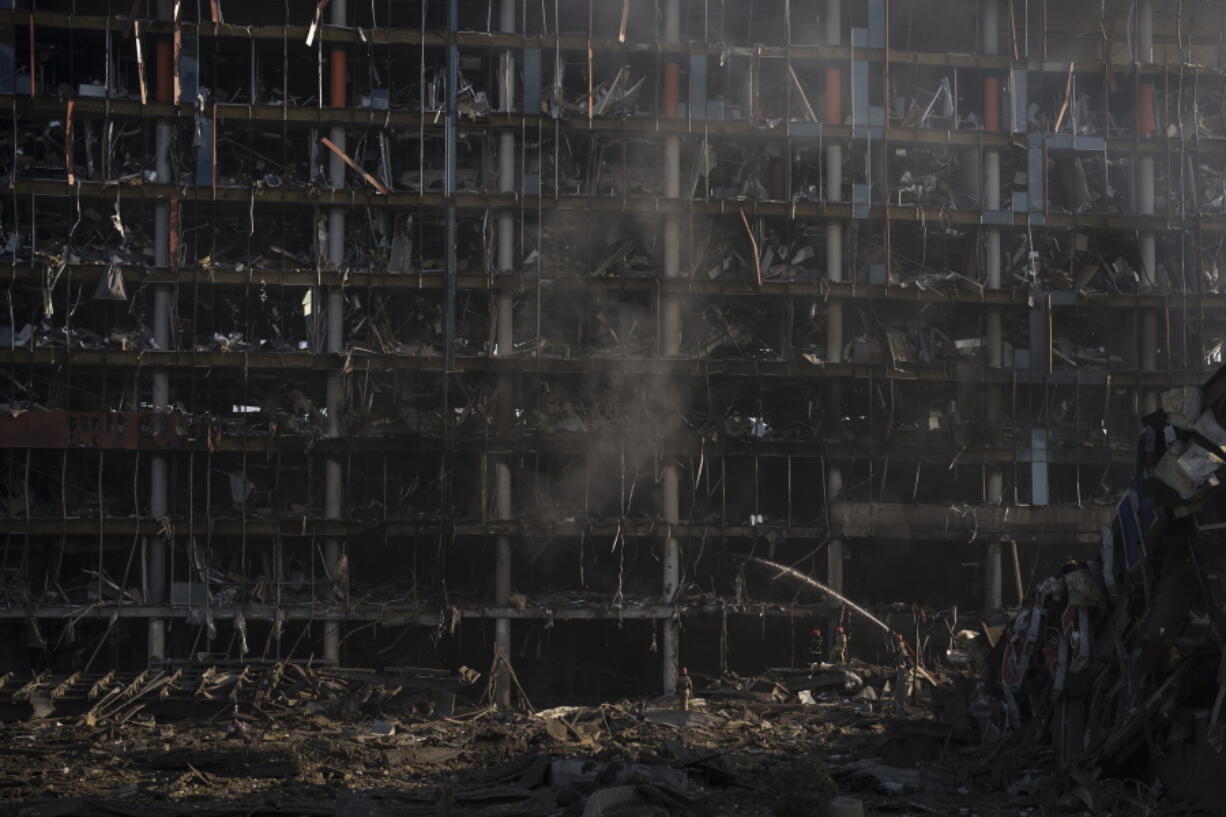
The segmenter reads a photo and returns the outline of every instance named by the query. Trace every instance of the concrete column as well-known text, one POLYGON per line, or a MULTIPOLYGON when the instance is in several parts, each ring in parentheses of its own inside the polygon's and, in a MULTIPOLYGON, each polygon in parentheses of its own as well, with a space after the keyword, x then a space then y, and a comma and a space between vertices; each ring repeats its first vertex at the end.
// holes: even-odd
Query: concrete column
MULTIPOLYGON (((827 584, 837 592, 842 592, 844 581, 844 544, 842 539, 831 537, 827 547, 827 584)), ((843 482, 841 468, 831 465, 828 469, 826 484, 828 504, 832 504, 841 495, 843 482)))
MULTIPOLYGON (((1153 372, 1158 370, 1157 361, 1158 334, 1157 329, 1157 311, 1151 308, 1142 310, 1140 332, 1140 367, 1142 371, 1153 372)), ((1159 409, 1159 391, 1154 389, 1144 389, 1141 396, 1141 416, 1147 415, 1159 409)))
MULTIPOLYGON (((497 323, 495 356, 510 356, 513 352, 513 296, 510 288, 499 289, 497 300, 497 323)), ((496 541, 495 578, 495 606, 504 607, 510 604, 512 545, 509 536, 499 536, 496 541)), ((495 518, 505 521, 512 519, 512 481, 509 458, 500 455, 495 461, 495 518)), ((507 274, 514 272, 514 222, 511 210, 504 210, 499 214, 497 248, 498 273, 507 274)), ((503 193, 513 193, 515 188, 515 140, 513 131, 503 131, 499 137, 499 190, 503 193)), ((498 377, 499 402, 496 410, 499 414, 497 426, 500 433, 508 432, 513 419, 513 382, 509 373, 500 373, 498 377)), ((502 111, 509 113, 514 109, 515 53, 509 49, 502 56, 500 84, 503 94, 500 105, 502 111)), ((495 648, 498 655, 509 662, 511 653, 511 623, 508 618, 495 619, 495 648)), ((495 703, 501 708, 506 709, 511 707, 511 686, 509 674, 500 669, 495 680, 495 703)), ((515 33, 515 0, 502 0, 500 11, 500 32, 515 33)))
MULTIPOLYGON (((1145 64, 1153 62, 1153 13, 1152 0, 1140 0, 1137 6, 1136 33, 1133 58, 1135 64, 1145 64)), ((1138 128, 1142 136, 1151 136, 1154 129, 1153 90, 1153 82, 1141 82, 1137 104, 1138 128)), ((1152 168, 1152 159, 1149 164, 1152 168)))
MULTIPOLYGON (((826 184, 825 197, 827 202, 837 203, 842 201, 841 191, 843 160, 842 144, 829 144, 826 148, 826 184)), ((838 120, 843 119, 840 113, 838 120)), ((832 71, 837 71, 837 69, 828 69, 832 71)))
MULTIPOLYGON (((1154 158, 1150 156, 1142 156, 1138 164, 1138 215, 1151 216, 1155 214, 1155 187, 1154 158)), ((1157 287, 1156 258, 1156 242, 1154 233, 1150 230, 1143 230, 1140 237, 1141 275, 1143 285, 1148 288, 1157 287)))
MULTIPOLYGON (((327 291, 326 311, 326 351, 339 357, 344 352, 344 305, 343 292, 334 286, 327 291)), ((329 455, 325 462, 325 519, 340 520, 342 512, 342 461, 338 455, 329 455)), ((340 414, 343 409, 343 377, 338 359, 335 363, 337 368, 328 374, 326 387, 327 433, 329 437, 339 437, 341 433, 340 414)), ((328 258, 330 267, 337 270, 343 268, 345 252, 346 212, 340 207, 332 207, 328 214, 328 258)), ((347 52, 337 47, 330 54, 330 103, 332 107, 345 107, 347 103, 347 52)), ((339 664, 339 621, 329 620, 324 623, 323 661, 332 664, 339 664)), ((324 555, 331 588, 339 567, 341 543, 337 537, 327 537, 325 541, 324 555)), ((329 152, 329 180, 333 189, 345 188, 346 167, 340 156, 329 152)), ((342 27, 347 24, 347 0, 332 0, 330 7, 330 23, 342 27)), ((344 126, 332 126, 329 138, 342 152, 347 150, 346 132, 344 126)), ((335 587, 327 603, 335 603, 335 587)))
POLYGON ((999 0, 982 0, 981 20, 982 49, 984 54, 994 55, 999 54, 999 0))
MULTIPOLYGON (((1153 61, 1153 8, 1151 0, 1140 0, 1137 7, 1135 63, 1149 63, 1153 61)), ((1155 215, 1155 168, 1153 155, 1140 156, 1138 164, 1137 197, 1138 215, 1149 216, 1155 215)), ((1140 344, 1140 364, 1143 371, 1157 371, 1157 310, 1145 309, 1141 311, 1140 344)), ((1156 126, 1153 84, 1146 82, 1139 85, 1137 104, 1137 128, 1140 136, 1146 138, 1153 136, 1156 126)), ((1141 276, 1143 287, 1151 289, 1158 286, 1155 233, 1151 230, 1143 230, 1140 237, 1141 276)), ((1158 409, 1158 391, 1146 388, 1141 395, 1142 416, 1158 409)))
POLYGON ((1144 310, 1141 330, 1141 339, 1140 362, 1142 371, 1155 371, 1157 367, 1157 323, 1154 319, 1154 310, 1144 310))
MULTIPOLYGON (((841 193, 843 156, 841 143, 832 141, 826 148, 826 179, 825 200, 829 202, 842 202, 841 193)), ((828 124, 840 124, 843 120, 841 99, 842 93, 842 71, 837 67, 830 65, 825 70, 826 96, 825 119, 828 124)), ((842 44, 841 0, 825 0, 825 45, 836 46, 842 44)), ((831 229, 828 224, 828 236, 831 229)))
MULTIPOLYGON (((670 527, 680 523, 679 504, 679 474, 677 466, 671 457, 664 464, 661 488, 664 520, 668 528, 666 532, 663 563, 663 601, 667 604, 674 602, 680 581, 680 551, 679 544, 670 527)), ((677 673, 679 665, 679 626, 676 618, 663 621, 663 633, 661 654, 663 665, 663 684, 665 693, 671 693, 675 688, 677 673)))
MULTIPOLYGON (((680 300, 673 292, 667 292, 663 300, 664 308, 662 318, 662 357, 676 357, 680 352, 681 327, 680 322, 680 300)), ((670 199, 680 198, 680 135, 668 133, 664 140, 664 174, 665 196, 670 199)), ((671 212, 665 215, 664 272, 666 278, 677 278, 680 274, 680 216, 671 212)), ((679 66, 674 60, 666 64, 665 115, 672 118, 678 115, 679 90, 678 85, 679 66)), ((664 15, 664 42, 680 43, 680 0, 667 0, 664 15)))
MULTIPOLYGON (((999 211, 1001 207, 1000 156, 998 148, 990 147, 984 150, 982 204, 984 211, 999 211)), ((999 227, 988 227, 983 231, 986 289, 997 290, 1002 286, 1001 234, 999 227)), ((988 543, 985 561, 985 609, 998 609, 1001 605, 1001 543, 988 543)), ((1000 369, 1003 359, 1002 315, 999 308, 990 308, 985 315, 985 333, 986 361, 989 368, 1000 369)), ((982 50, 987 55, 999 55, 999 0, 981 0, 982 50)), ((984 128, 987 133, 999 132, 1001 128, 999 108, 1000 92, 1000 77, 989 76, 984 79, 984 128)), ((991 429, 1000 427, 1002 398, 1000 383, 992 383, 987 388, 986 424, 991 429)), ((986 501, 990 504, 1003 503, 1003 471, 998 465, 987 468, 985 489, 986 501)))
MULTIPOLYGON (((1151 154, 1140 157, 1138 164, 1138 194, 1137 207, 1139 215, 1153 215, 1155 211, 1154 159, 1151 154)), ((1152 1, 1142 0, 1137 7, 1137 34, 1134 61, 1138 63, 1152 62, 1152 1)), ((1147 138, 1153 135, 1156 125, 1152 83, 1144 82, 1139 85, 1137 104, 1137 127, 1139 135, 1147 138)), ((1147 285, 1152 286, 1156 283, 1154 236, 1151 231, 1142 232, 1142 277, 1147 285)))
MULTIPOLYGON (((159 535, 153 538, 148 558, 149 603, 163 606, 168 600, 168 553, 173 544, 170 540, 159 535)), ((172 309, 172 288, 167 284, 158 284, 153 290, 153 336, 160 350, 170 350, 173 344, 171 323, 172 309)), ((156 520, 169 516, 168 486, 169 476, 169 461, 167 453, 153 454, 150 471, 150 513, 156 520)), ((160 278, 171 264, 170 245, 170 204, 161 200, 155 206, 154 255, 160 278)), ((172 120, 158 120, 156 127, 156 173, 158 184, 173 184, 170 150, 173 133, 172 120)), ((163 103, 171 102, 171 83, 167 81, 173 71, 169 43, 158 43, 156 48, 155 69, 156 99, 163 103)), ((148 621, 147 658, 152 666, 166 659, 166 620, 155 618, 148 621)), ((168 412, 170 405, 169 373, 165 368, 159 367, 152 372, 152 388, 153 410, 158 413, 168 412)), ((158 17, 163 20, 171 19, 166 2, 159 2, 157 10, 158 17)))
POLYGON ((1137 7, 1137 52, 1134 58, 1137 63, 1151 63, 1153 59, 1153 7, 1152 0, 1140 0, 1137 7))
MULTIPOLYGON (((671 526, 680 523, 679 467, 672 457, 666 457, 662 467, 661 488, 661 514, 666 524, 662 571, 662 600, 668 605, 675 599, 680 579, 680 548, 671 526)), ((681 332, 681 305, 679 295, 670 288, 662 296, 661 335, 660 353, 662 357, 675 357, 680 354, 681 332)), ((663 692, 670 695, 675 689, 679 666, 679 624, 675 618, 662 621, 661 655, 663 692)), ((670 211, 664 218, 664 278, 674 279, 680 277, 680 215, 670 211)), ((680 197, 680 136, 668 133, 665 137, 664 164, 665 196, 674 202, 680 197)), ((676 117, 679 112, 679 66, 674 58, 665 64, 665 116, 676 117)), ((680 0, 666 0, 664 8, 663 33, 665 43, 680 43, 680 0)), ((678 416, 669 418, 670 425, 675 426, 680 423, 680 404, 674 399, 668 402, 670 409, 678 412, 678 416)), ((670 382, 663 385, 675 399, 678 394, 670 382)))
MULTIPOLYGON (((677 357, 680 353, 681 331, 681 305, 679 296, 669 289, 663 297, 662 334, 662 357, 677 357)), ((665 215, 664 258, 664 273, 666 278, 677 278, 680 274, 680 214, 670 212, 665 215)), ((666 197, 674 200, 680 197, 680 136, 673 134, 665 136, 664 176, 666 197)))
POLYGON ((1003 606, 1002 583, 1002 564, 1003 544, 998 541, 988 543, 985 561, 985 610, 998 610, 1003 606))
MULTIPOLYGON (((836 283, 843 282, 843 223, 830 217, 826 223, 826 272, 829 282, 836 283)), ((831 300, 827 307, 826 359, 834 364, 843 362, 844 329, 842 300, 831 300)), ((832 143, 826 146, 825 199, 828 203, 842 202, 843 164, 842 144, 832 143)), ((826 70, 826 120, 834 125, 843 121, 841 99, 841 70, 829 66, 826 70)), ((844 544, 842 538, 831 538, 827 547, 827 584, 838 593, 843 590, 844 544)), ((839 46, 842 42, 841 0, 825 0, 825 44, 839 46)), ((833 463, 828 465, 826 477, 827 500, 832 501, 841 493, 843 480, 841 466, 833 463)), ((826 425, 832 427, 842 412, 840 384, 831 384, 828 408, 832 422, 826 425)), ((831 626, 828 630, 832 636, 834 631, 831 626)))
POLYGON ((825 43, 829 45, 836 45, 840 43, 842 34, 841 11, 841 0, 825 0, 825 14, 824 27, 825 43))

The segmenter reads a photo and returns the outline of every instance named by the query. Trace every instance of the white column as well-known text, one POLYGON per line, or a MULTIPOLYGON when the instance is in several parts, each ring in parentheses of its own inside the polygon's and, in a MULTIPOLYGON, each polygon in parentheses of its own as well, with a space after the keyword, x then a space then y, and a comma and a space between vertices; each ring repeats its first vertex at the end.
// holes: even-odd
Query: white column
MULTIPOLYGON (((499 535, 496 541, 495 580, 495 606, 506 607, 510 602, 512 575, 512 544, 509 536, 499 535)), ((513 352, 513 295, 510 289, 502 288, 497 295, 497 324, 495 356, 510 356, 513 352)), ((513 517, 511 472, 509 458, 503 454, 495 459, 495 516, 500 521, 509 521, 513 517)), ((512 211, 505 210, 499 213, 497 253, 499 274, 511 274, 514 270, 514 225, 512 211)), ((507 130, 499 134, 499 191, 505 194, 514 193, 515 169, 515 132, 507 130)), ((500 85, 502 89, 501 110, 509 114, 514 109, 515 57, 514 51, 508 50, 502 54, 500 85)), ((507 372, 498 375, 499 404, 496 408, 499 415, 498 432, 505 432, 513 421, 512 378, 507 372)), ((495 622, 495 650, 502 659, 509 662, 511 653, 511 620, 499 617, 495 622)), ((511 686, 509 674, 500 666, 495 685, 496 705, 507 710, 511 705, 511 686)), ((515 33, 515 0, 502 0, 500 11, 500 30, 504 33, 515 33)))
MULTIPOLYGON (((1144 308, 1141 313, 1140 364, 1143 371, 1152 372, 1157 370, 1157 310, 1144 308)), ((1138 166, 1138 214, 1144 216, 1155 215, 1155 168, 1153 155, 1140 156, 1138 166)), ((1140 0, 1137 7, 1137 61, 1147 63, 1153 61, 1153 8, 1151 0, 1140 0)), ((1155 234, 1150 230, 1144 230, 1140 237, 1141 275, 1144 287, 1152 289, 1158 287, 1155 234)), ((1157 410, 1159 403, 1157 390, 1151 388, 1141 391, 1141 410, 1143 415, 1157 410)))
MULTIPOLYGON (((666 605, 674 602, 680 579, 680 548, 671 526, 679 523, 680 515, 678 465, 671 456, 666 455, 662 468, 661 487, 661 512, 667 528, 664 542, 662 572, 662 599, 666 605)), ((681 306, 679 297, 670 287, 662 296, 661 337, 661 353, 664 358, 680 355, 681 331, 681 306)), ((675 618, 662 621, 661 655, 663 691, 667 694, 674 691, 679 667, 679 627, 675 618)), ((680 136, 669 133, 664 140, 664 171, 665 195, 674 205, 680 197, 680 136)), ((680 215, 670 210, 665 216, 664 255, 664 275, 668 280, 680 277, 680 215)), ((680 43, 680 0, 666 0, 664 11, 664 42, 680 43)), ((668 419, 673 425, 680 422, 680 416, 668 419)), ((666 66, 666 70, 675 71, 676 67, 666 66)), ((677 111, 665 111, 671 117, 677 111)))
MULTIPOLYGON (((326 351, 339 357, 344 352, 344 298, 340 287, 328 288, 326 310, 326 351)), ((325 462, 325 519, 340 520, 342 512, 342 462, 338 455, 330 455, 325 462)), ((341 435, 340 414, 343 407, 343 378, 338 360, 333 362, 337 368, 328 374, 326 387, 327 435, 334 438, 341 435)), ((328 256, 330 265, 335 271, 343 268, 345 252, 346 212, 340 207, 332 207, 328 214, 328 256)), ((324 661, 333 664, 339 663, 339 621, 329 620, 324 622, 324 661)), ((336 578, 340 560, 341 543, 337 537, 330 536, 325 539, 325 559, 331 587, 336 578)), ((339 155, 329 152, 329 180, 333 189, 342 189, 345 185, 346 166, 339 155)), ((330 7, 330 23, 344 27, 347 23, 347 0, 332 0, 330 7)), ((345 127, 339 125, 331 127, 329 139, 342 151, 348 150, 345 127)), ((328 604, 335 604, 334 590, 328 604)))
MULTIPOLYGON (((843 301, 835 299, 827 303, 826 359, 830 364, 843 363, 844 327, 843 301)), ((826 221, 826 276, 831 283, 843 282, 843 225, 841 221, 831 218, 826 221)), ((842 202, 843 164, 842 144, 832 142, 826 146, 825 198, 828 203, 842 202)), ((832 589, 841 593, 843 587, 844 559, 844 543, 841 538, 831 537, 827 547, 827 582, 832 589)), ((825 39, 827 45, 838 45, 842 43, 841 0, 826 0, 825 39)), ((828 464, 826 480, 828 506, 841 493, 843 478, 840 464, 828 464)), ((842 411, 841 384, 833 383, 830 390, 828 429, 835 426, 842 411)), ((841 119, 841 109, 833 113, 841 119)))
POLYGON ((838 45, 841 41, 842 32, 841 13, 841 0, 825 0, 825 12, 824 31, 826 45, 838 45))
POLYGON ((1138 62, 1149 63, 1153 62, 1153 9, 1152 0, 1140 0, 1137 9, 1137 53, 1136 58, 1138 62))
MULTIPOLYGON (((1140 369, 1145 372, 1157 372, 1157 362, 1158 333, 1157 328, 1157 313, 1155 309, 1149 308, 1142 310, 1141 316, 1140 339, 1140 369)), ((1142 390, 1141 401, 1141 412, 1143 416, 1158 410, 1159 406, 1159 390, 1151 388, 1142 390)))
MULTIPOLYGON (((155 534, 148 560, 149 603, 164 606, 168 600, 168 553, 173 544, 168 538, 155 534)), ((169 474, 169 459, 167 453, 157 452, 151 458, 150 479, 150 513, 156 520, 169 516, 168 486, 169 474)), ((153 334, 159 350, 169 351, 173 344, 171 323, 172 311, 172 288, 166 284, 158 284, 153 290, 153 334)), ((160 278, 170 266, 170 211, 168 202, 160 201, 155 205, 154 244, 154 257, 160 278)), ((172 168, 169 155, 173 132, 171 120, 158 120, 156 127, 156 171, 158 184, 173 184, 172 168)), ((158 617, 148 621, 148 660, 151 665, 162 662, 166 657, 166 622, 158 617)), ((169 375, 167 369, 158 366, 152 373, 153 411, 166 414, 170 407, 169 375)))
MULTIPOLYGON (((985 211, 999 211, 1001 207, 1000 154, 998 149, 989 146, 984 152, 982 205, 985 211)), ((1001 590, 1001 543, 989 542, 985 556, 985 609, 999 609, 1002 603, 1001 590)), ((999 227, 988 227, 983 231, 987 290, 999 290, 1002 286, 1001 234, 999 227)), ((1003 356, 1002 316, 999 307, 991 307, 985 314, 985 331, 986 361, 989 368, 998 369, 1002 366, 1003 356)), ((985 55, 999 55, 999 0, 981 0, 982 50, 985 55)), ((1000 466, 992 465, 986 471, 985 499, 990 504, 1003 503, 1003 472, 1000 466)), ((986 421, 989 428, 996 428, 1000 426, 1002 398, 1000 384, 991 383, 987 391, 986 421)), ((985 130, 999 131, 1000 121, 989 121, 988 108, 999 103, 994 97, 998 87, 993 79, 985 80, 985 130)))
POLYGON ((1003 606, 1002 583, 1002 562, 1003 544, 998 541, 988 542, 985 563, 985 610, 998 610, 1003 606))

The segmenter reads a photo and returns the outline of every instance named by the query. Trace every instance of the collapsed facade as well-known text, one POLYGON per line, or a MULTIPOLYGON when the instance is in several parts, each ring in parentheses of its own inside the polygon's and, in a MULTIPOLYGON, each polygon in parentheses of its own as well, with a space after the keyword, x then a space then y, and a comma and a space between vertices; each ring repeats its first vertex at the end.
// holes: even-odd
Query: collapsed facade
POLYGON ((797 661, 797 642, 815 621, 842 621, 838 609, 781 583, 746 558, 765 555, 867 602, 994 610, 1016 603, 1067 557, 1092 555, 1132 474, 1135 432, 1166 389, 1200 382, 1221 357, 1220 255, 1226 218, 1220 7, 1192 0, 1036 2, 904 0, 584 2, 319 3, 141 2, 107 15, 69 0, 0 11, 0 91, 9 109, 3 225, 7 316, 0 319, 4 380, 0 671, 95 672, 190 661, 309 659, 330 664, 492 667, 502 703, 519 683, 561 694, 671 689, 681 660, 708 670, 797 661))
POLYGON ((1040 581, 1007 626, 996 632, 992 656, 969 704, 983 741, 997 744, 994 777, 1012 792, 1032 794, 1051 785, 1056 768, 1065 773, 1083 804, 1097 812, 1109 796, 1099 780, 1148 780, 1155 795, 1169 791, 1211 813, 1220 813, 1226 670, 1222 652, 1223 604, 1221 535, 1223 492, 1217 471, 1226 460, 1226 434, 1219 422, 1226 414, 1226 370, 1220 370, 1202 387, 1181 387, 1163 393, 1158 410, 1146 416, 1138 441, 1135 478, 1102 532, 1100 552, 1092 559, 1065 563, 1059 574, 1040 581))

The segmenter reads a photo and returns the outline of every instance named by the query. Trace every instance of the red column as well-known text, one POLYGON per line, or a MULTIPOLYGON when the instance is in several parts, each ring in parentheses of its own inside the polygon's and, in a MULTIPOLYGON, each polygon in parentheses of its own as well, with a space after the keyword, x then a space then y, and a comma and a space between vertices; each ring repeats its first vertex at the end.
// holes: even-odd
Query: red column
POLYGON ((665 64, 665 114, 670 117, 677 117, 679 108, 679 67, 676 62, 671 61, 665 64))
POLYGON ((172 102, 173 73, 171 55, 171 43, 163 40, 156 43, 156 101, 163 103, 172 102))
POLYGON ((1152 83, 1141 83, 1138 88, 1137 102, 1138 130, 1139 135, 1145 137, 1152 136, 1156 128, 1154 100, 1154 87, 1152 83))
POLYGON ((825 124, 841 124, 843 118, 841 100, 841 70, 836 68, 827 68, 825 76, 826 92, 825 124))
POLYGON ((998 77, 992 76, 985 78, 984 89, 984 127, 986 131, 995 132, 1001 130, 1000 117, 1000 81, 998 77))
POLYGON ((331 70, 330 103, 331 107, 345 107, 347 103, 347 54, 344 50, 336 49, 331 52, 331 70))

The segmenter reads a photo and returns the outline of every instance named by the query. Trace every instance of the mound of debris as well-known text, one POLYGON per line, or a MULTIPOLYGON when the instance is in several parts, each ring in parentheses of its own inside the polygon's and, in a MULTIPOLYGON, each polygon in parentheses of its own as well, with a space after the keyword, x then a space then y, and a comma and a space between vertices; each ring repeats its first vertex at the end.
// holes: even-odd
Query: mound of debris
POLYGON ((931 718, 925 691, 903 709, 880 704, 896 669, 853 660, 849 665, 775 668, 754 676, 695 674, 695 696, 685 710, 674 695, 532 709, 524 700, 519 710, 494 710, 472 671, 448 677, 410 668, 380 672, 277 664, 265 668, 206 667, 89 682, 34 678, 16 687, 18 720, 0 719, 0 814, 33 817, 166 817, 187 813, 215 817, 270 814, 322 817, 468 815, 475 817, 598 817, 615 814, 624 817, 773 817, 895 813, 954 814, 971 803, 977 817, 1016 813, 1016 804, 967 787, 950 744, 951 730, 931 718), (40 696, 55 705, 53 711, 33 705, 40 696))
POLYGON ((1112 523, 1102 529, 1099 559, 1067 563, 1060 574, 1038 584, 996 643, 989 669, 971 697, 968 710, 984 741, 997 744, 988 761, 994 780, 1014 793, 1033 793, 1041 800, 1073 799, 1097 813, 1146 805, 1171 792, 1210 812, 1222 814, 1221 781, 1226 775, 1226 756, 1223 752, 1226 692, 1226 494, 1219 472, 1226 459, 1226 369, 1221 369, 1202 387, 1177 388, 1161 394, 1160 409, 1146 416, 1138 444, 1135 480, 1118 504, 1112 523))

